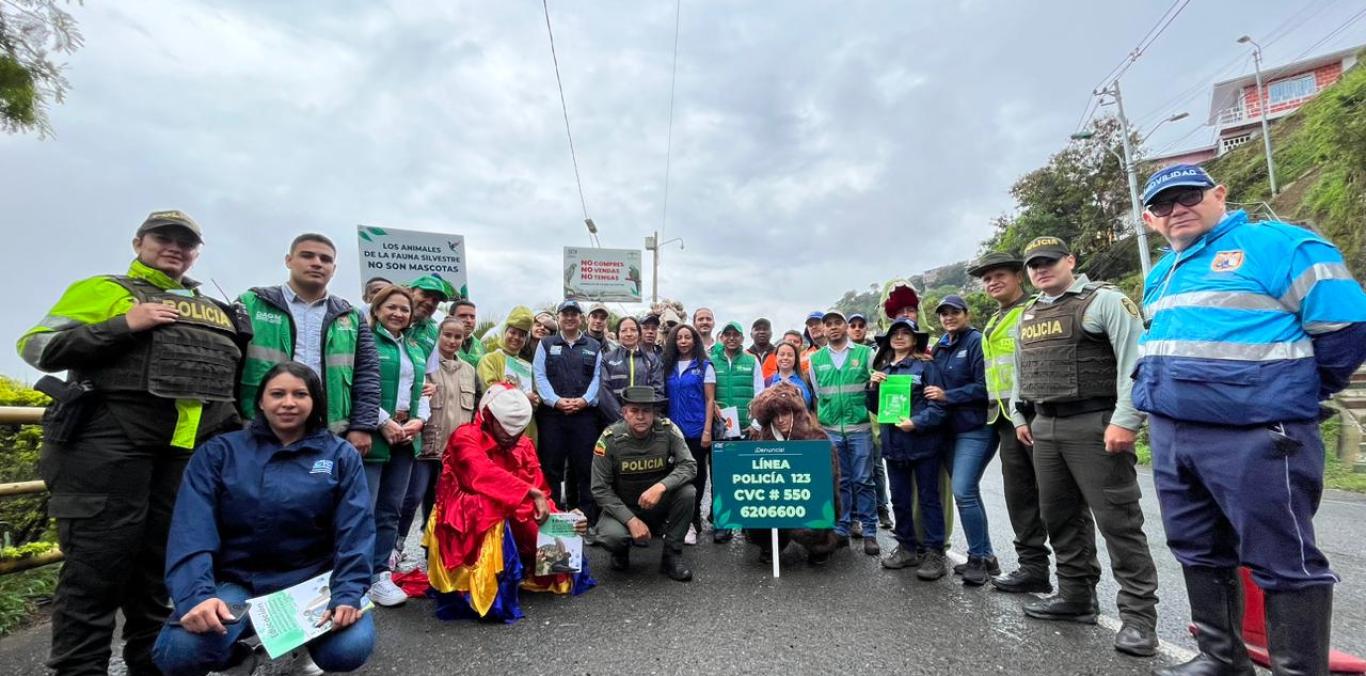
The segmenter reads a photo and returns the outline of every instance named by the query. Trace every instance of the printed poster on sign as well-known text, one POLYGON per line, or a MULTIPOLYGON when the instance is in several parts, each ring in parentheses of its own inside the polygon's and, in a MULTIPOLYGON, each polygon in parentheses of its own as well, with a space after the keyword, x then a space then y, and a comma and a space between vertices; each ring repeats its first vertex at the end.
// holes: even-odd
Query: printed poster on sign
POLYGON ((393 229, 358 225, 358 236, 361 283, 374 277, 382 277, 396 284, 405 284, 426 274, 437 274, 454 288, 461 297, 468 297, 464 239, 462 235, 393 229))
POLYGON ((714 443, 712 452, 713 512, 716 527, 724 529, 757 528, 833 528, 835 520, 833 477, 831 462, 831 447, 828 441, 719 441, 714 443))
POLYGON ((641 302, 641 252, 637 250, 564 247, 564 294, 566 298, 602 302, 641 302))

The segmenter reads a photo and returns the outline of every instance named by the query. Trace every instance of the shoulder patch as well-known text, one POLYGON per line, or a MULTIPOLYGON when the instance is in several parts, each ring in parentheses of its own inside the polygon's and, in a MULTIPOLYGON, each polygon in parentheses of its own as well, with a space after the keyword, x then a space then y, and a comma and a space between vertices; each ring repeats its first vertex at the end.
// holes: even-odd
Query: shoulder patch
POLYGON ((1127 312, 1136 319, 1141 319, 1141 315, 1138 307, 1133 300, 1127 296, 1123 296, 1120 303, 1125 310, 1127 312))
POLYGON ((1243 250, 1232 250, 1228 251, 1220 251, 1215 254, 1210 266, 1210 270, 1214 272, 1231 272, 1235 271, 1241 267, 1245 260, 1245 255, 1243 250))
POLYGON ((594 447, 593 452, 595 456, 606 456, 606 436, 599 438, 594 447))

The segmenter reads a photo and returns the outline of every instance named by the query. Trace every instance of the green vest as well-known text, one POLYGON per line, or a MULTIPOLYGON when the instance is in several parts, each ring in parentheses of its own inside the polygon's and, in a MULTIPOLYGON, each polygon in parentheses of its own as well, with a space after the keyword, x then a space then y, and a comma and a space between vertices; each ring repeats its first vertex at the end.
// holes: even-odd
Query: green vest
MULTIPOLYGON (((292 360, 295 346, 293 318, 289 312, 264 301, 253 291, 248 291, 239 298, 251 320, 254 333, 243 364, 240 386, 239 410, 246 420, 255 416, 255 403, 261 379, 275 364, 292 360)), ((336 434, 344 434, 350 427, 351 403, 351 388, 354 378, 355 355, 359 341, 359 331, 366 327, 361 313, 354 309, 337 317, 325 329, 322 382, 327 399, 327 420, 329 430, 336 434)))
POLYGON ((736 357, 733 363, 727 359, 724 349, 713 352, 711 358, 716 376, 716 404, 722 408, 736 406, 741 432, 749 426, 750 422, 748 412, 749 404, 755 395, 753 382, 755 369, 760 367, 754 356, 742 351, 736 357))
POLYGON ((821 348, 810 355, 808 360, 817 402, 818 421, 821 426, 842 431, 865 431, 871 429, 866 397, 866 387, 870 380, 872 353, 867 346, 849 343, 847 356, 842 367, 836 368, 828 347, 821 348))
POLYGON ((986 382, 989 399, 995 403, 989 422, 994 422, 998 413, 1008 417, 1010 413, 1008 409, 1010 396, 1014 382, 1014 356, 1016 345, 1013 331, 1018 323, 1026 303, 1022 300, 1013 306, 996 312, 988 322, 983 332, 982 350, 984 355, 986 382))
MULTIPOLYGON (((374 330, 375 343, 379 359, 381 389, 380 406, 390 414, 394 414, 401 371, 399 351, 400 345, 383 329, 374 330)), ((411 362, 414 372, 410 394, 409 413, 416 417, 422 393, 425 375, 427 354, 416 338, 406 332, 401 336, 402 346, 411 362)), ((391 450, 381 431, 372 432, 373 444, 370 453, 363 458, 365 463, 381 463, 389 461, 391 450)), ((421 450, 421 435, 413 438, 412 444, 415 457, 421 450)))

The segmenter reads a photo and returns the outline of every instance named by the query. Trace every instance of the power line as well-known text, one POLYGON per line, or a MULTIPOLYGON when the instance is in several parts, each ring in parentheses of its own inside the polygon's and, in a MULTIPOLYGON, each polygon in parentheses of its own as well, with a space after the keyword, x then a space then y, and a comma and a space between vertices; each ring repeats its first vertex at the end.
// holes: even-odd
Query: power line
POLYGON ((1124 74, 1127 70, 1162 34, 1189 4, 1191 0, 1175 0, 1141 38, 1132 50, 1093 89, 1093 97, 1079 120, 1077 131, 1081 131, 1094 116, 1098 106, 1099 93, 1124 74))
POLYGON ((1322 38, 1305 49, 1279 68, 1264 75, 1267 80, 1277 77, 1293 67, 1296 63, 1309 54, 1334 38, 1338 37, 1343 32, 1366 15, 1366 8, 1359 11, 1322 38))
MULTIPOLYGON (((554 39, 549 16, 547 0, 543 0, 543 7, 556 78, 566 130, 578 191, 585 220, 589 218, 579 169, 572 137, 563 87, 559 69, 554 39)), ((596 244, 597 239, 594 233, 589 234, 596 244)))
POLYGON ((669 109, 668 138, 666 149, 666 163, 664 180, 663 203, 659 233, 664 233, 666 227, 671 164, 672 129, 674 114, 674 106, 676 87, 676 75, 679 33, 681 13, 681 0, 676 0, 676 13, 672 71, 669 109))

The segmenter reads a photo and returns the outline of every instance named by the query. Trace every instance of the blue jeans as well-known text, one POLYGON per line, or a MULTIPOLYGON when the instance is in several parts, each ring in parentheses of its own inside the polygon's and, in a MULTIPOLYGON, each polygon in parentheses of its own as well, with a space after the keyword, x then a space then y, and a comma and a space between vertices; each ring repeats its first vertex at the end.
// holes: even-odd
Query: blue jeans
POLYGON ((877 530, 876 500, 872 466, 872 440, 871 431, 852 431, 842 432, 829 428, 825 428, 837 450, 840 466, 840 492, 841 508, 835 531, 842 537, 848 537, 852 522, 856 518, 862 525, 865 537, 875 537, 877 530))
POLYGON ((409 533, 414 519, 420 506, 421 522, 423 530, 434 504, 436 483, 442 469, 441 461, 415 460, 412 466, 408 488, 402 506, 397 531, 398 537, 406 537, 409 533))
POLYGON ((939 489, 942 460, 937 456, 915 460, 888 461, 887 473, 895 519, 894 536, 902 547, 916 551, 944 551, 946 535, 942 503, 939 489), (924 532, 922 541, 917 540, 914 515, 913 493, 918 495, 918 500, 924 532))
POLYGON ((378 579, 381 573, 389 571, 389 559, 397 540, 399 523, 404 499, 407 494, 410 475, 414 461, 412 446, 404 445, 391 448, 391 458, 385 463, 368 463, 364 465, 371 506, 376 528, 375 547, 372 558, 373 579, 378 579))
MULTIPOLYGON (((163 627, 153 647, 153 660, 165 676, 201 676, 211 671, 221 671, 233 666, 246 656, 243 650, 234 646, 236 642, 255 633, 248 618, 236 623, 225 625, 227 632, 221 635, 211 632, 200 634, 192 633, 179 626, 168 624, 163 627)), ((349 672, 360 668, 367 661, 374 647, 375 630, 371 614, 367 613, 358 621, 347 628, 323 634, 305 645, 315 663, 326 672, 349 672)), ((231 583, 219 582, 216 589, 216 597, 231 605, 239 604, 251 596, 245 588, 231 583)))
POLYGON ((955 501, 963 524, 970 556, 989 557, 994 555, 990 541, 986 511, 980 497, 980 481, 987 466, 995 454, 1000 440, 991 427, 985 425, 974 429, 955 433, 952 461, 949 465, 955 501))

